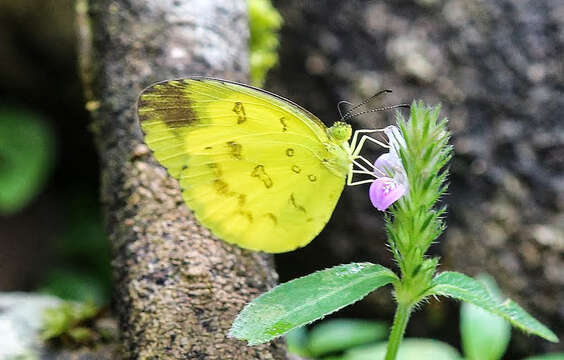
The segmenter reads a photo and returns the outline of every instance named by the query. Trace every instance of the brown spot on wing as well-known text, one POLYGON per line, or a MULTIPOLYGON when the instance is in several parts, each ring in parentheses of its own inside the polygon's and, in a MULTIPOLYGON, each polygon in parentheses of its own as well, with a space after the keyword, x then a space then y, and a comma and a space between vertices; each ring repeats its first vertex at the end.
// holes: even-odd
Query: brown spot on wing
POLYGON ((197 120, 197 116, 193 110, 192 105, 187 93, 188 85, 182 81, 167 81, 169 82, 160 83, 146 89, 140 96, 138 103, 138 116, 140 122, 157 120, 164 122, 169 128, 179 128, 194 124, 197 120))
POLYGON ((212 169, 216 178, 221 178, 223 175, 223 173, 221 169, 217 163, 208 163, 207 166, 211 169, 212 169))
POLYGON ((298 210, 303 212, 306 213, 306 208, 301 205, 300 205, 297 203, 293 193, 290 196, 290 204, 295 208, 298 210))
POLYGON ((273 182, 269 175, 266 173, 264 165, 256 165, 251 174, 252 177, 256 177, 260 179, 264 184, 266 188, 270 188, 273 186, 273 182))
POLYGON ((214 181, 214 186, 217 193, 225 196, 229 196, 230 195, 229 186, 225 181, 218 179, 214 181))
POLYGON ((245 110, 243 105, 241 102, 237 101, 236 103, 235 101, 232 111, 236 113, 237 117, 237 124, 239 124, 243 123, 247 120, 245 110))
POLYGON ((230 153, 235 159, 240 160, 242 159, 242 145, 234 141, 230 141, 226 143, 229 151, 230 153))
POLYGON ((286 117, 282 117, 280 118, 280 122, 282 125, 282 131, 285 132, 288 130, 287 125, 285 118, 286 117))
POLYGON ((264 215, 273 221, 271 222, 275 223, 273 224, 275 225, 279 224, 278 223, 277 217, 272 213, 268 213, 264 215))
POLYGON ((251 224, 254 220, 253 215, 250 211, 245 211, 241 210, 236 213, 239 214, 247 218, 247 219, 251 224))

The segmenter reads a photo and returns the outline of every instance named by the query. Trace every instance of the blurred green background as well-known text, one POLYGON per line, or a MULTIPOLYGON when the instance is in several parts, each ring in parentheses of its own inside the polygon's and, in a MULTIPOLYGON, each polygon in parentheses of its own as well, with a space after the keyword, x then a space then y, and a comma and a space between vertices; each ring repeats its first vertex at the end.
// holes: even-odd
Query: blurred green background
POLYGON ((61 0, 34 1, 26 0, 16 2, 0 1, 0 270, 0 291, 37 290, 76 300, 90 300, 106 304, 110 297, 110 278, 109 247, 103 231, 98 197, 99 173, 94 145, 88 130, 88 114, 84 107, 76 60, 73 1, 61 0))

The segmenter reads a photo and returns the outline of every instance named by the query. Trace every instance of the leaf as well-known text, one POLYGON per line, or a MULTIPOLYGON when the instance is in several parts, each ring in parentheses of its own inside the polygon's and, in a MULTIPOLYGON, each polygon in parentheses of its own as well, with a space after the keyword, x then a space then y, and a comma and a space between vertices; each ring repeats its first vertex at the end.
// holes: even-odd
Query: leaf
POLYGON ((433 278, 433 285, 426 295, 441 295, 468 302, 500 316, 508 320, 512 324, 526 332, 534 334, 553 342, 558 342, 558 338, 552 331, 535 319, 516 303, 509 299, 502 302, 497 301, 492 298, 485 287, 479 282, 463 274, 455 272, 444 272, 433 278))
POLYGON ((549 354, 537 355, 539 356, 528 357, 522 360, 564 360, 564 353, 547 353, 549 354))
POLYGON ((248 341, 249 345, 255 345, 269 341, 295 328, 309 323, 359 300, 375 289, 391 283, 397 279, 396 275, 390 270, 382 266, 369 263, 351 263, 316 272, 280 285, 260 296, 246 306, 236 318, 229 332, 229 336, 248 341))
POLYGON ((308 338, 308 333, 306 327, 299 327, 289 332, 285 335, 288 352, 304 357, 308 357, 309 353, 307 346, 308 338))
MULTIPOLYGON (((462 341, 462 346, 465 357, 469 360, 496 360, 501 359, 507 348, 511 335, 511 327, 509 323, 501 317, 469 303, 463 303, 461 307, 460 318, 460 325, 462 341)), ((486 288, 493 299, 499 302, 502 301, 502 294, 496 284, 494 279, 488 275, 481 275, 477 278, 486 288)))
MULTIPOLYGON (((407 338, 401 344, 396 359, 397 360, 461 360, 462 358, 456 349, 446 343, 431 339, 407 338)), ((355 349, 346 352, 343 360, 384 360, 386 352, 387 341, 379 344, 355 349)))
POLYGON ((41 189, 46 181, 53 162, 54 140, 49 128, 34 114, 21 110, 10 110, 0 109, 0 214, 13 214, 26 206, 41 189))
POLYGON ((388 332, 388 326, 382 322, 354 319, 335 319, 322 322, 311 330, 309 335, 308 348, 310 353, 314 357, 333 352, 350 349, 357 346, 385 339, 388 332))

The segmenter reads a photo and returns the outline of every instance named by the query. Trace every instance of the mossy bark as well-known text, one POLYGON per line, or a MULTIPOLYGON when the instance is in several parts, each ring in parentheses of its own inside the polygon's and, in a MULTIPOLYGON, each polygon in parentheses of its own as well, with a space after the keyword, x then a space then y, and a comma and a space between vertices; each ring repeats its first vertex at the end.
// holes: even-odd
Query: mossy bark
POLYGON ((77 4, 81 70, 88 100, 87 107, 92 113, 92 127, 102 165, 102 197, 108 234, 113 248, 113 265, 115 280, 115 305, 119 316, 124 358, 198 359, 284 359, 288 356, 280 341, 257 347, 247 347, 244 343, 225 337, 232 321, 242 306, 254 297, 274 285, 277 279, 271 256, 239 249, 216 239, 209 231, 199 225, 182 200, 177 184, 153 158, 149 149, 144 144, 135 113, 136 97, 144 87, 155 81, 197 74, 203 74, 242 81, 247 79, 248 70, 246 1, 178 0, 153 1, 149 0, 79 0, 77 4))

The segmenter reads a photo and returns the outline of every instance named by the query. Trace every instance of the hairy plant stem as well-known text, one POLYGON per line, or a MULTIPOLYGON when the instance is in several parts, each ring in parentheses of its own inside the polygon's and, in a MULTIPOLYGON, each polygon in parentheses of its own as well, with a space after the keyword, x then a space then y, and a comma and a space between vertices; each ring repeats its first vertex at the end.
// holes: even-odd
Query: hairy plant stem
POLYGON ((399 346, 403 338, 405 331, 413 306, 410 304, 406 304, 398 303, 393 323, 392 328, 388 342, 385 360, 395 360, 398 352, 399 346))

